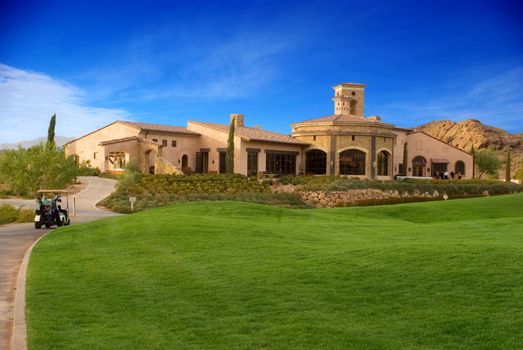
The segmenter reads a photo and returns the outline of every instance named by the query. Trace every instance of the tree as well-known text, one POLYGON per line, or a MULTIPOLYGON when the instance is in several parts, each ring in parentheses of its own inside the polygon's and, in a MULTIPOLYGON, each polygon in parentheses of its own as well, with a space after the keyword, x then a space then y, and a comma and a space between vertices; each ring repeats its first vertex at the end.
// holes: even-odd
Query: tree
POLYGON ((473 175, 472 173, 472 178, 476 178, 476 174, 475 170, 476 168, 475 163, 476 151, 473 143, 471 146, 470 153, 472 156, 472 169, 473 175))
POLYGON ((229 130, 228 140, 227 155, 226 166, 226 170, 228 174, 233 174, 234 172, 234 141, 235 129, 236 117, 232 117, 231 120, 229 130))
POLYGON ((403 156, 403 165, 402 174, 400 175, 407 176, 407 169, 408 157, 407 146, 407 142, 404 143, 403 156))
POLYGON ((510 182, 511 180, 511 153, 510 146, 507 151, 507 155, 505 165, 505 182, 510 182))
POLYGON ((8 150, 0 155, 0 182, 8 187, 9 191, 15 195, 30 196, 36 193, 38 189, 58 189, 63 188, 72 183, 77 174, 78 169, 73 156, 65 157, 63 150, 55 147, 51 148, 46 145, 41 144, 27 149, 21 147, 16 150, 8 150))
POLYGON ((523 156, 520 160, 519 167, 516 172, 515 177, 517 179, 521 182, 519 183, 523 183, 523 156))
POLYGON ((475 164, 477 172, 477 176, 480 180, 484 176, 497 177, 501 163, 494 149, 489 147, 490 148, 480 150, 476 152, 475 160, 475 164))
POLYGON ((55 146, 55 140, 54 142, 55 135, 56 115, 57 114, 53 114, 50 120, 48 131, 47 146, 50 148, 54 148, 55 146))

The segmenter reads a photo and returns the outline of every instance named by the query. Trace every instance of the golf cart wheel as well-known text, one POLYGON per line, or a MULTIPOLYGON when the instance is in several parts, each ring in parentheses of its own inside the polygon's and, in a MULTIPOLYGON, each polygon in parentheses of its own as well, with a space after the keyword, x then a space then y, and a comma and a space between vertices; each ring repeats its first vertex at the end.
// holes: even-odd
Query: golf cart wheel
POLYGON ((71 221, 68 217, 65 223, 65 225, 70 225, 71 223, 71 221))
POLYGON ((45 224, 46 229, 47 228, 50 228, 52 226, 49 224, 45 224))
POLYGON ((35 228, 37 229, 41 229, 41 223, 37 222, 35 222, 35 228))

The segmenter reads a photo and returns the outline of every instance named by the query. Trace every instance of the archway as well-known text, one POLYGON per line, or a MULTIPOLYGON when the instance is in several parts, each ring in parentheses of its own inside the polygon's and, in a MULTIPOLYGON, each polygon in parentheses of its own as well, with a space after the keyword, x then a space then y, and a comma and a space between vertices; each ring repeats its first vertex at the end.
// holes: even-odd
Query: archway
POLYGON ((306 152, 306 166, 305 173, 308 175, 325 175, 327 170, 327 154, 323 151, 316 149, 306 152))
POLYGON ((377 172, 378 176, 388 176, 389 174, 390 157, 391 157, 390 153, 386 151, 381 151, 378 153, 377 166, 378 167, 377 172))
POLYGON ((413 159, 412 164, 412 175, 415 176, 424 177, 425 175, 426 161, 422 156, 418 156, 413 159))
POLYGON ((339 171, 340 175, 365 175, 365 163, 366 153, 362 151, 355 149, 350 149, 344 151, 339 154, 339 171))
POLYGON ((182 157, 181 161, 182 165, 182 171, 186 172, 185 171, 185 170, 188 166, 188 156, 184 154, 182 157))
POLYGON ((457 176, 459 174, 463 176, 465 175, 465 164, 463 161, 459 160, 460 161, 456 161, 454 171, 457 176))

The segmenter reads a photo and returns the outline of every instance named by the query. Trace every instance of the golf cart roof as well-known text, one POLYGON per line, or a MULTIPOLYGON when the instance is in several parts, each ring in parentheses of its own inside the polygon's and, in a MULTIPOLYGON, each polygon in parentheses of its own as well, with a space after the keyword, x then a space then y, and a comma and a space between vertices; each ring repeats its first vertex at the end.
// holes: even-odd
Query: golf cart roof
POLYGON ((36 192, 41 193, 53 193, 68 194, 69 192, 65 190, 39 190, 36 192))

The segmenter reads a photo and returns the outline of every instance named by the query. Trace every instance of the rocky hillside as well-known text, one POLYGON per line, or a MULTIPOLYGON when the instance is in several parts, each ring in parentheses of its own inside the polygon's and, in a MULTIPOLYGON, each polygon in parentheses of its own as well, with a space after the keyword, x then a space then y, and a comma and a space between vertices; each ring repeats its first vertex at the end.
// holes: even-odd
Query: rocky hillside
POLYGON ((465 121, 455 122, 448 120, 441 120, 435 121, 422 125, 417 128, 434 137, 444 141, 464 150, 469 151, 472 145, 477 149, 486 148, 490 146, 498 150, 502 150, 509 146, 514 152, 523 152, 523 134, 511 134, 504 130, 483 124, 479 121, 474 119, 464 120, 465 121))
POLYGON ((470 151, 472 144, 478 150, 483 148, 492 147, 499 151, 500 158, 504 159, 504 153, 507 147, 511 147, 512 156, 512 160, 511 164, 514 171, 518 167, 519 161, 523 156, 523 133, 515 134, 511 134, 502 129, 482 124, 479 120, 472 119, 456 122, 448 120, 439 120, 424 124, 416 128, 434 137, 466 151, 470 151))

